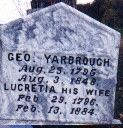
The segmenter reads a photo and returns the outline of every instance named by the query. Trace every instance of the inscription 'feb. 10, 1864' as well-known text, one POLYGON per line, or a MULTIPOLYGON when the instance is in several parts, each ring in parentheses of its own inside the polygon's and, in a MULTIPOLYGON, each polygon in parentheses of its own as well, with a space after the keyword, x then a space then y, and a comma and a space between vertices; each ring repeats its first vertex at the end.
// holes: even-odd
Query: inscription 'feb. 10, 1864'
POLYGON ((20 19, 5 25, 1 26, 1 46, 0 77, 0 116, 2 119, 25 120, 53 121, 67 123, 108 123, 112 123, 114 111, 114 106, 115 92, 117 80, 117 71, 118 55, 120 40, 120 34, 117 32, 100 23, 71 7, 62 3, 60 3, 38 11, 30 15, 25 19, 20 19))

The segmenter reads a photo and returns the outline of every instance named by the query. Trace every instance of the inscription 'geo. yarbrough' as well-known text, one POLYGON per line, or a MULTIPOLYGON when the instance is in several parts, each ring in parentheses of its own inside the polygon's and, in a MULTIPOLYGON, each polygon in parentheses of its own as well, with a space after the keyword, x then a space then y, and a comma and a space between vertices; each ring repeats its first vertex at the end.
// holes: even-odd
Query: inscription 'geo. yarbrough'
MULTIPOLYGON (((107 58, 100 58, 102 57, 96 58, 98 57, 94 58, 94 57, 92 58, 81 55, 71 56, 73 55, 62 55, 64 56, 53 55, 45 54, 41 57, 43 57, 43 61, 46 61, 47 64, 51 63, 52 64, 61 64, 63 65, 68 64, 73 65, 71 64, 82 65, 86 65, 95 66, 93 65, 97 66, 95 65, 100 66, 105 66, 109 67, 110 63, 110 60, 107 58)), ((27 62, 31 60, 31 55, 28 53, 27 53, 23 55, 21 54, 23 53, 19 53, 13 54, 15 53, 9 53, 8 56, 8 60, 11 61, 27 61, 27 62)))

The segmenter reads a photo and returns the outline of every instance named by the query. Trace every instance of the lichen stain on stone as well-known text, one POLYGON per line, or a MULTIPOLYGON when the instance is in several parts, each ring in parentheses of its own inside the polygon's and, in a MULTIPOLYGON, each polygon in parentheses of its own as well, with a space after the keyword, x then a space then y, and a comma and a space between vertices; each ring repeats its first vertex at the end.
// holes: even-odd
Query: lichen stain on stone
POLYGON ((34 25, 27 27, 26 34, 26 36, 27 40, 34 39, 36 36, 34 32, 35 28, 36 30, 36 25, 34 23, 34 25))

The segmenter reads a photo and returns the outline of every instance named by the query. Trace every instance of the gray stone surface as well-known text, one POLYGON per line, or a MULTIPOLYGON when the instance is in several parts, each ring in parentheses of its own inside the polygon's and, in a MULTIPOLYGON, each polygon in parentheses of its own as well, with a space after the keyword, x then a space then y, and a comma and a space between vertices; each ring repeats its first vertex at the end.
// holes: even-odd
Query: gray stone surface
POLYGON ((0 27, 0 37, 1 41, 0 50, 0 112, 0 118, 17 122, 23 120, 45 122, 49 121, 52 123, 62 123, 95 124, 113 123, 114 107, 115 93, 117 81, 117 70, 120 39, 120 33, 104 25, 82 13, 71 7, 62 3, 60 3, 41 10, 29 15, 24 19, 19 19, 10 23, 0 27), (36 67, 34 72, 29 71, 29 66, 36 67), (89 89, 93 91, 92 95, 86 94, 89 89), (25 54, 30 54, 30 61, 25 61, 29 58, 25 54), (67 87, 67 94, 63 92, 67 87), (46 56, 50 58, 47 63, 46 56), (54 88, 55 91, 48 92, 54 88), (39 101, 35 101, 37 96, 39 101), (42 73, 41 71, 41 67, 43 67, 42 73), (43 85, 42 91, 40 87, 43 85), (18 105, 24 105, 22 106, 18 107, 18 105), (16 55, 19 55, 18 59, 16 55), (72 77, 74 81, 71 81, 72 77), (16 88, 14 89, 16 83, 16 88), (13 91, 11 88, 12 85, 13 91), (13 59, 14 54, 14 61, 13 59))

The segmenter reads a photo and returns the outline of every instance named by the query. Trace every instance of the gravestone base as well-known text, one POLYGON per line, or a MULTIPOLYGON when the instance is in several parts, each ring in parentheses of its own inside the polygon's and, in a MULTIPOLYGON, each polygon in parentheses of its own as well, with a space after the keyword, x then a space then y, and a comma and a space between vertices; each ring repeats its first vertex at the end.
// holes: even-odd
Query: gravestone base
MULTIPOLYGON (((0 120, 0 124, 5 125, 76 125, 73 123, 61 123, 59 122, 60 123, 56 122, 49 122, 35 121, 23 121, 19 120, 21 121, 13 120, 0 120)), ((116 119, 114 119, 112 125, 115 124, 122 124, 120 120, 116 119)), ((80 125, 91 125, 91 123, 84 124, 80 123, 80 125)), ((92 125, 94 125, 93 123, 92 125)))

